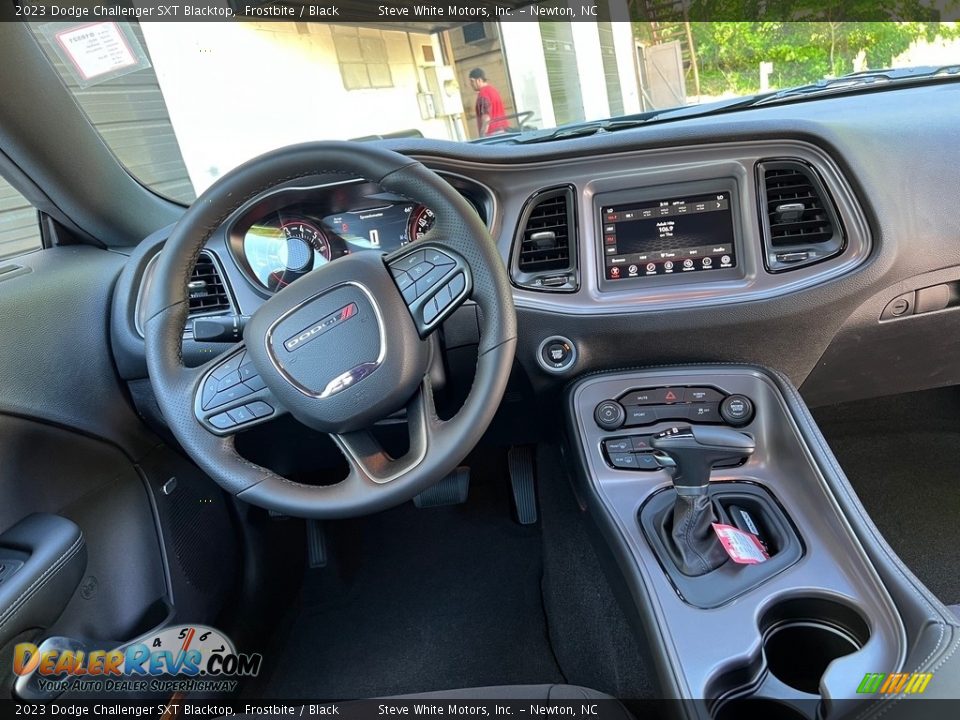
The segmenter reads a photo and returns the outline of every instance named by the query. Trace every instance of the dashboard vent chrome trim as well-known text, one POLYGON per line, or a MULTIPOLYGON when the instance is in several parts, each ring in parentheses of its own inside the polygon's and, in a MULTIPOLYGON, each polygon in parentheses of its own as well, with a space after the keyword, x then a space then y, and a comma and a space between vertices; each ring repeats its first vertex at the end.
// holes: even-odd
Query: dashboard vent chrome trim
POLYGON ((188 283, 189 303, 189 309, 188 314, 191 316, 229 311, 231 307, 229 296, 220 271, 212 256, 205 252, 201 252, 191 273, 191 277, 188 283))
POLYGON ((539 191, 528 199, 523 209, 514 241, 514 248, 511 266, 513 283, 520 287, 551 292, 571 292, 577 290, 577 245, 576 200, 574 187, 567 185, 539 191))
POLYGON ((834 257, 842 252, 845 246, 845 235, 834 203, 820 175, 813 166, 797 159, 770 159, 757 164, 757 176, 760 218, 763 234, 765 263, 768 270, 775 273, 800 268, 834 257))

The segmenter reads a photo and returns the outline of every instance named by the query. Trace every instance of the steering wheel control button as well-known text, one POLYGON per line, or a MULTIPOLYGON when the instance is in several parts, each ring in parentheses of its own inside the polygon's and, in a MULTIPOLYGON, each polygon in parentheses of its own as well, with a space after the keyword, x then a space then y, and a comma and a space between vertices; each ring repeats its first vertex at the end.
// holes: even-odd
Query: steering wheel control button
POLYGON ((244 385, 252 392, 256 392, 262 389, 266 386, 262 378, 258 375, 254 375, 254 376, 244 381, 244 385))
POLYGON ((245 406, 241 406, 227 411, 227 413, 230 417, 237 425, 249 422, 256 417, 245 406))
POLYGON ((736 394, 727 397, 720 405, 720 415, 726 423, 735 427, 739 427, 748 424, 752 418, 754 413, 754 407, 752 402, 747 396, 736 394))
POLYGON ((245 406, 248 411, 256 418, 263 418, 273 414, 274 410, 272 406, 265 402, 261 401, 256 401, 245 406))
POLYGON ((450 257, 441 251, 440 250, 431 248, 425 251, 425 257, 426 261, 436 266, 449 265, 454 265, 455 261, 450 257))
POLYGON ((218 391, 222 391, 240 383, 242 379, 239 370, 232 372, 218 381, 217 388, 218 391))
POLYGON ((204 385, 201 397, 201 404, 204 409, 208 409, 211 407, 217 392, 217 381, 213 380, 212 377, 207 379, 204 385))
POLYGON ((418 296, 425 293, 442 279, 452 269, 448 266, 440 266, 438 267, 433 267, 417 281, 417 292, 418 296))
POLYGON ((397 285, 400 290, 404 290, 414 283, 414 279, 406 272, 393 269, 392 274, 397 285))
POLYGON ((403 271, 409 271, 416 266, 424 262, 425 262, 425 252, 421 250, 411 253, 391 263, 390 268, 403 271))
POLYGON ((416 283, 412 283, 402 291, 402 295, 405 301, 408 305, 413 303, 418 297, 416 283))
POLYGON ((541 367, 552 373, 564 373, 573 367, 577 359, 576 347, 571 340, 562 336, 554 336, 546 339, 539 344, 537 359, 541 367))
POLYGON ((411 283, 396 281, 421 337, 426 337, 432 329, 444 320, 447 314, 466 296, 469 283, 466 273, 467 264, 457 256, 434 247, 427 247, 387 263, 394 278, 399 278, 398 270, 402 268, 411 279, 411 283))
POLYGON ((224 430, 232 427, 237 423, 226 413, 221 413, 210 418, 208 421, 212 426, 220 430, 224 430))
POLYGON ((425 324, 430 324, 440 314, 440 310, 437 305, 436 299, 434 298, 425 303, 423 307, 422 314, 423 320, 425 324))
POLYGON ((622 426, 626 417, 625 409, 617 402, 613 400, 605 400, 598 404, 595 409, 594 416, 596 423, 602 428, 608 430, 614 430, 622 426))
POLYGON ((464 273, 457 273, 449 283, 451 293, 455 298, 465 291, 466 284, 464 273))
POLYGON ((215 395, 210 407, 217 407, 240 399, 254 392, 251 388, 244 384, 239 384, 219 392, 215 395))
POLYGON ((219 381, 231 373, 239 370, 244 361, 246 355, 245 351, 241 352, 229 359, 213 371, 214 372, 210 376, 219 381))

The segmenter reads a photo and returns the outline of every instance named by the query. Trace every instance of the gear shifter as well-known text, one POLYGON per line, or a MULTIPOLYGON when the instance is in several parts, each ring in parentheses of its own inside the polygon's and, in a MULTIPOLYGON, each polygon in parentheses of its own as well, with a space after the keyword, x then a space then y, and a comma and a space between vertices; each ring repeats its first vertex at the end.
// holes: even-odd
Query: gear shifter
POLYGON ((684 426, 672 428, 652 436, 651 443, 663 465, 673 465, 672 480, 677 495, 672 515, 668 514, 662 530, 667 547, 671 550, 679 569, 686 575, 695 576, 707 574, 724 563, 728 557, 710 525, 717 520, 709 493, 710 470, 717 464, 738 462, 750 456, 755 450, 755 441, 746 434, 726 428, 684 426))

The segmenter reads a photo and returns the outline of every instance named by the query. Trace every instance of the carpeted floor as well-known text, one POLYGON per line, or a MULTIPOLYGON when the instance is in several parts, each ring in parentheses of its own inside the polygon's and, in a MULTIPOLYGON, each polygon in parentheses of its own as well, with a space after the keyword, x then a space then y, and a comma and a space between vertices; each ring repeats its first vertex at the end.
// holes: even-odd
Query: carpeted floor
POLYGON ((960 603, 960 397, 954 388, 881 398, 816 410, 814 415, 844 470, 875 523, 904 562, 946 605, 960 603))
POLYGON ((480 467, 475 463, 469 501, 465 505, 418 510, 410 504, 365 519, 327 523, 328 540, 338 559, 332 567, 308 572, 301 597, 292 601, 288 618, 264 664, 272 674, 247 692, 255 696, 274 698, 344 699, 499 684, 564 682, 549 642, 541 595, 542 558, 540 528, 519 526, 511 520, 509 491, 502 455, 480 467))

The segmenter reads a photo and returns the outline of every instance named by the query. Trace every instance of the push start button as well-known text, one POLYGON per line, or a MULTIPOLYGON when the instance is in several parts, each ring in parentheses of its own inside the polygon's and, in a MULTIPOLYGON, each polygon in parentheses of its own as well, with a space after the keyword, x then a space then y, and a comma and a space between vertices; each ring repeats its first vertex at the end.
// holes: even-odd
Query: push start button
POLYGON ((538 349, 537 358, 540 365, 550 373, 562 373, 573 367, 577 358, 576 348, 571 340, 562 336, 554 336, 548 338, 541 343, 538 349))

